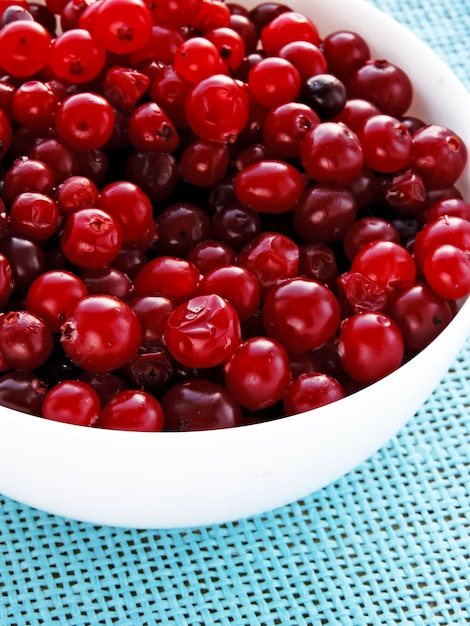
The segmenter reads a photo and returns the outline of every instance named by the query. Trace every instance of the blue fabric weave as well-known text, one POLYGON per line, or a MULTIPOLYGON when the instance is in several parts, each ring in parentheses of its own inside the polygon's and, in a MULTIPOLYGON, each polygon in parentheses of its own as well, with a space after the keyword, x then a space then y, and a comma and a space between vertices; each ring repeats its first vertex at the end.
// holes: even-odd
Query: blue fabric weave
MULTIPOLYGON (((6 498, 0 498, 0 626, 151 626, 158 624, 181 626, 384 626, 464 626, 470 624, 470 344, 469 340, 436 390, 401 432, 370 459, 335 483, 289 506, 238 522, 195 529, 156 531, 99 527, 45 514, 6 498)), ((374 4, 406 25, 436 50, 470 88, 470 12, 468 0, 374 0, 374 4)))

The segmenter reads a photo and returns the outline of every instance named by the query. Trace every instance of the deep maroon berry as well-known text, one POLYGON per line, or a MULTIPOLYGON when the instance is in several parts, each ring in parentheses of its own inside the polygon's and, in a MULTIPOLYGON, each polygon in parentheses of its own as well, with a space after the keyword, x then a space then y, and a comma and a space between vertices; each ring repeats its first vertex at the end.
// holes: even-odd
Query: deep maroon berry
POLYGON ((322 120, 330 119, 340 114, 346 104, 347 98, 347 93, 344 85, 334 74, 323 73, 310 76, 305 82, 302 89, 302 100, 314 110, 322 120))

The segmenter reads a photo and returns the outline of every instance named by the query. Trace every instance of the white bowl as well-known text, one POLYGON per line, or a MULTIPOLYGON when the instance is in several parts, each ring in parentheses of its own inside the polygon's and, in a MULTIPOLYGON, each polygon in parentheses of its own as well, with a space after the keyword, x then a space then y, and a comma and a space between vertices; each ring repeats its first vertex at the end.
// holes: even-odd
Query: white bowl
MULTIPOLYGON (((434 342, 400 369, 364 390, 323 408, 275 421, 226 430, 180 433, 135 433, 90 429, 53 422, 0 407, 0 492, 18 501, 49 512, 92 523, 141 528, 185 527, 225 522, 264 512, 306 496, 332 482, 354 468, 384 445, 413 415, 431 393, 450 366, 467 337, 470 327, 470 300, 466 301, 455 318, 434 342)), ((291 0, 290 7, 312 17, 323 36, 337 29, 356 30, 366 38, 374 58, 387 58, 405 69, 413 81, 415 96, 411 112, 427 121, 450 126, 470 147, 470 95, 440 59, 411 33, 372 6, 360 0, 291 0)), ((469 167, 458 186, 470 198, 469 167)))

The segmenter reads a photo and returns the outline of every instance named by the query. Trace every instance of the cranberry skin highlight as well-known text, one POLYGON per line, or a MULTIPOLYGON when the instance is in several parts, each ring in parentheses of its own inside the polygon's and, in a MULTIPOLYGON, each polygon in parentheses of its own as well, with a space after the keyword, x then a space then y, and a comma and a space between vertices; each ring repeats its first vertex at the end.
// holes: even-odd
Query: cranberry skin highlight
POLYGON ((302 176, 296 168, 286 162, 274 160, 263 160, 244 167, 235 177, 235 195, 240 202, 261 213, 282 213, 292 210, 304 189, 304 181, 302 176))
POLYGON ((320 347, 335 334, 339 326, 341 318, 340 307, 335 295, 324 285, 314 280, 300 277, 285 281, 274 287, 267 294, 263 307, 263 322, 268 335, 280 342, 288 352, 302 352, 320 347))
POLYGON ((164 431, 178 431, 179 432, 209 430, 234 427, 242 424, 242 414, 240 406, 231 393, 224 387, 212 381, 199 379, 191 379, 174 385, 162 396, 161 403, 165 417, 164 431))
POLYGON ((141 344, 142 338, 142 330, 136 314, 127 304, 115 297, 107 295, 90 295, 80 300, 69 312, 61 329, 61 344, 65 352, 74 363, 86 371, 94 373, 107 373, 124 365, 135 355, 141 344))
POLYGON ((164 336, 166 345, 171 355, 184 366, 198 368, 211 368, 226 362, 231 356, 239 344, 241 336, 239 316, 236 311, 226 300, 215 294, 208 294, 194 297, 180 305, 170 314, 164 336))
POLYGON ((273 406, 281 400, 291 380, 291 372, 289 356, 284 347, 274 339, 260 336, 251 338, 241 343, 225 367, 225 382, 227 387, 233 394, 240 404, 251 411, 255 411, 273 406))

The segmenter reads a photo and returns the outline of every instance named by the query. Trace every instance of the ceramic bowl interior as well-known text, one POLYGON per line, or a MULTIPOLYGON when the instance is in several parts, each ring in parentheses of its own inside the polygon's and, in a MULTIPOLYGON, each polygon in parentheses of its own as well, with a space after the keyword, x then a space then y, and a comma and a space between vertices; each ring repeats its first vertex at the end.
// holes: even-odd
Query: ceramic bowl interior
MULTIPOLYGON (((357 466, 387 442, 413 415, 431 393, 449 367, 466 339, 470 325, 470 301, 466 301, 452 323, 427 348, 395 372, 367 388, 342 400, 319 409, 279 420, 227 430, 181 433, 135 433, 89 429, 45 420, 0 407, 0 492, 23 503, 56 514, 92 523, 145 528, 185 527, 218 523, 254 515, 294 501, 329 484, 357 466)), ((368 40, 373 58, 387 58, 405 69, 413 81, 415 96, 410 113, 429 121, 449 126, 470 146, 470 96, 446 65, 417 38, 393 20, 361 0, 292 0, 289 6, 313 18, 322 36, 339 29, 356 30, 368 40)), ((458 185, 465 197, 470 197, 469 168, 458 185)))

